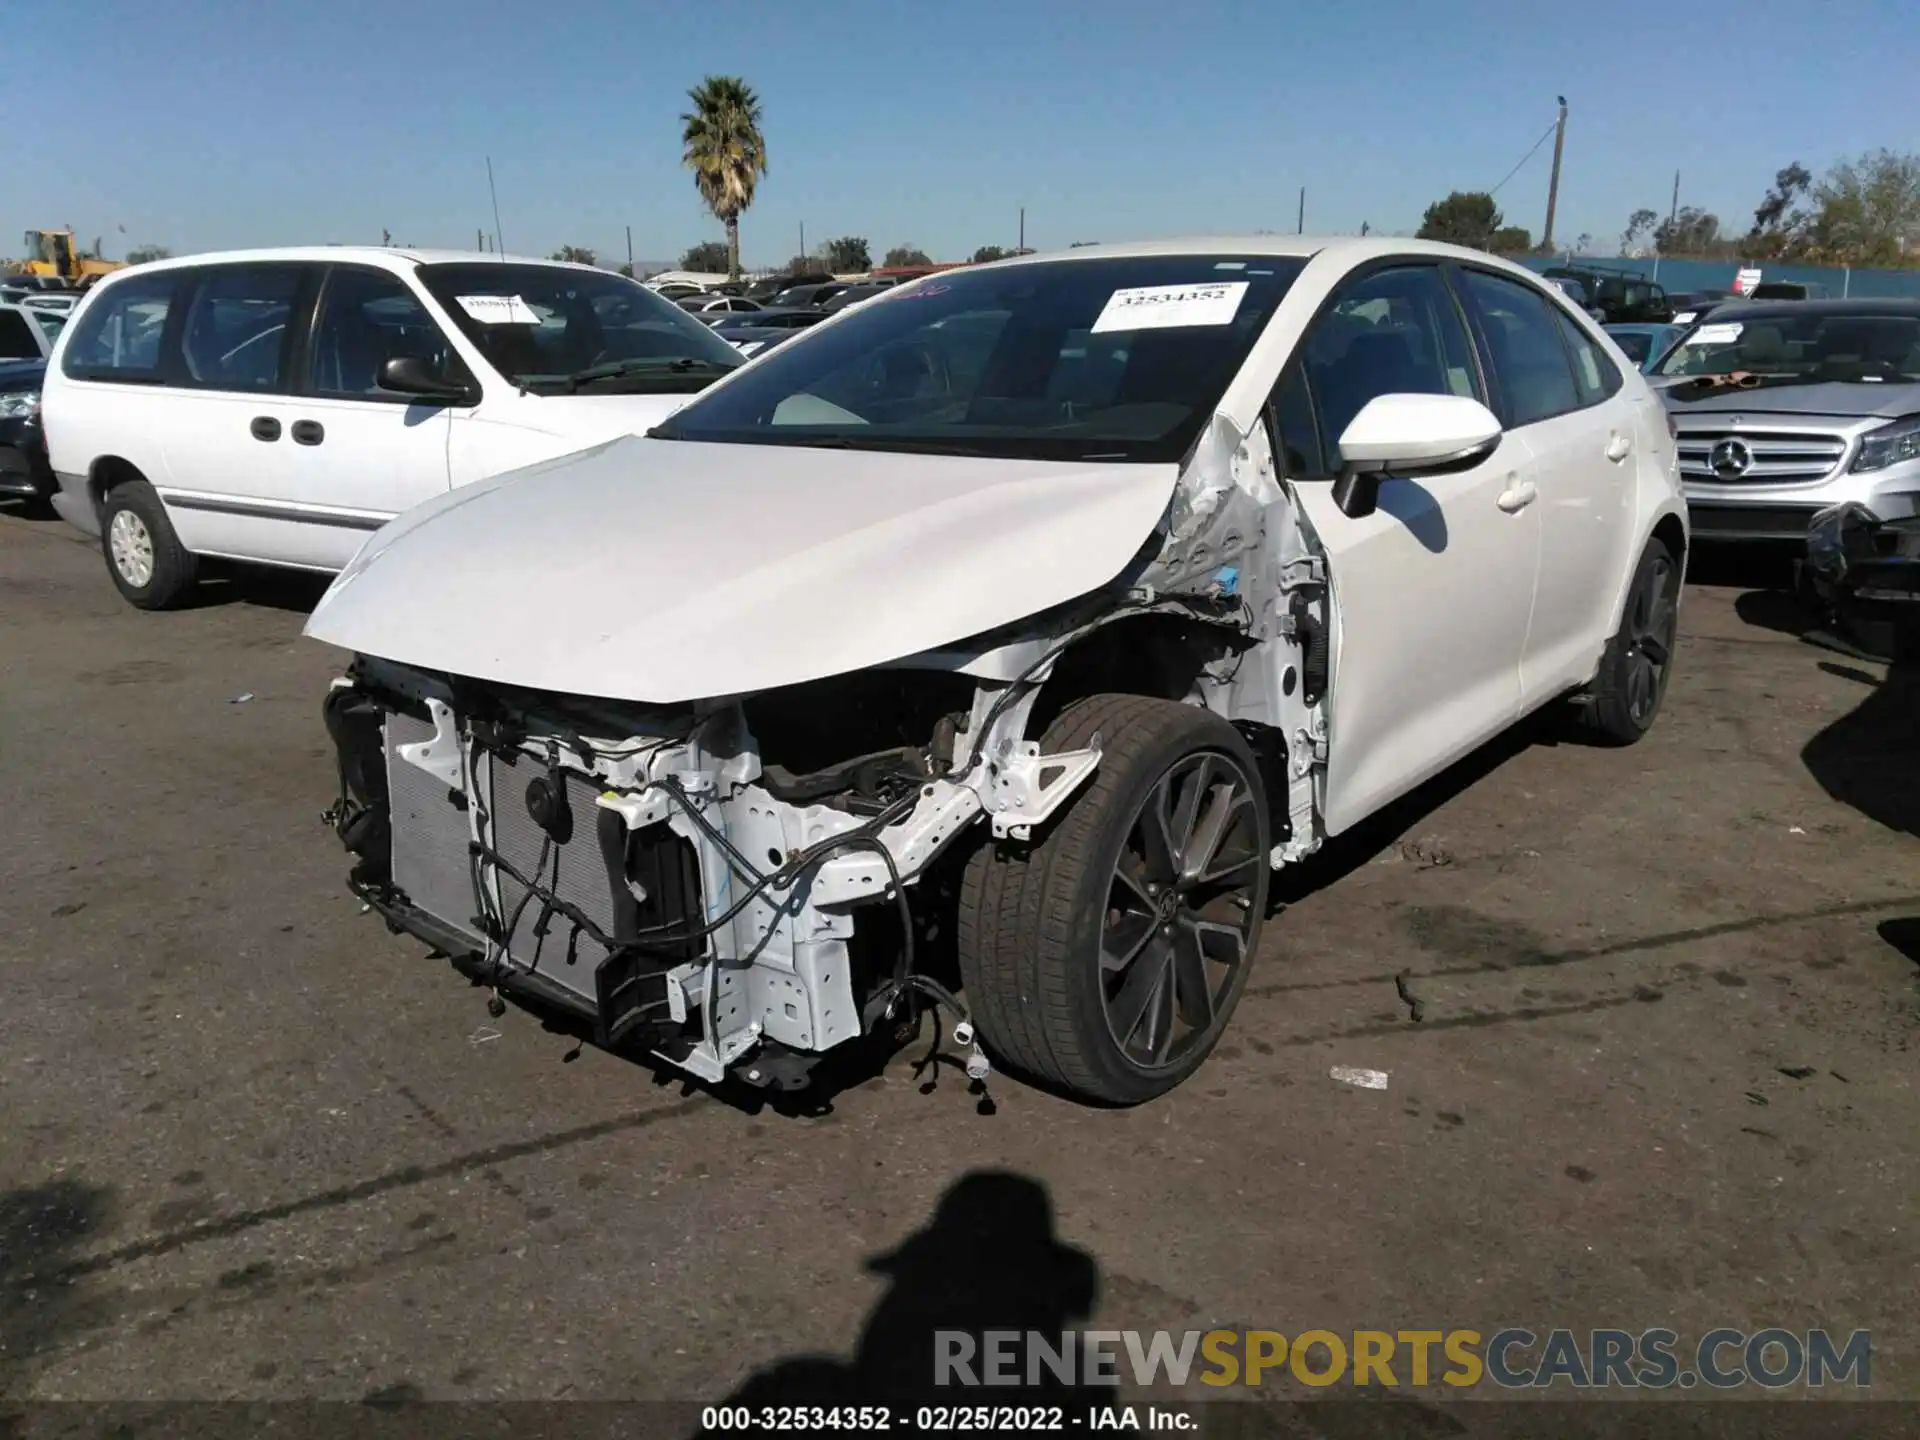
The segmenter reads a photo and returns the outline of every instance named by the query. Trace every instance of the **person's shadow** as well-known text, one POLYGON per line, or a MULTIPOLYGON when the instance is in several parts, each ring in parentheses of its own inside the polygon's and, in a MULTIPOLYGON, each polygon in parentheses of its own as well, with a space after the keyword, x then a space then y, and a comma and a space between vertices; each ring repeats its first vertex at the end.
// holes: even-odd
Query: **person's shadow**
POLYGON ((896 1426, 910 1424, 919 1405, 1075 1405, 1078 1409, 1116 1397, 1111 1384, 1067 1384, 1043 1364, 1028 1369, 1025 1344, 1012 1347, 1019 1384, 957 1384, 967 1373, 984 1379, 988 1331, 1036 1332, 1052 1347, 1091 1313, 1098 1295, 1098 1267, 1088 1254, 1057 1239, 1049 1194, 1039 1182, 1007 1171, 973 1171, 956 1181, 942 1198, 930 1222, 891 1252, 866 1261, 867 1270, 887 1276, 891 1285, 868 1316, 850 1361, 826 1356, 795 1356, 754 1373, 719 1405, 745 1408, 757 1426, 763 1406, 890 1406, 896 1426), (941 1365, 941 1356, 964 1356, 967 1370, 956 1372, 941 1365))

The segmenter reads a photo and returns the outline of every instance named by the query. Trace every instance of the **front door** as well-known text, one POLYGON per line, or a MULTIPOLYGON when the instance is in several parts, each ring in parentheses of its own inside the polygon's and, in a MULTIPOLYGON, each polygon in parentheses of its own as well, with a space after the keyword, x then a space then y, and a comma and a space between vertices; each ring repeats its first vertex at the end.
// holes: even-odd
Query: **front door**
POLYGON ((1338 833, 1424 780, 1511 723, 1520 714, 1520 673, 1539 561, 1539 514, 1532 501, 1531 455, 1506 438, 1487 460, 1457 473, 1383 481, 1376 512, 1356 519, 1343 514, 1331 497, 1341 432, 1370 398, 1387 393, 1454 394, 1484 399, 1486 392, 1464 318, 1445 276, 1437 265, 1409 264, 1373 272, 1349 283, 1312 325, 1284 374, 1273 411, 1291 491, 1327 552, 1334 612, 1325 820, 1328 833, 1338 833))
POLYGON ((344 568, 370 533, 398 514, 443 493, 449 486, 450 407, 381 390, 377 376, 386 359, 421 357, 444 373, 459 364, 445 335, 401 278, 373 267, 337 266, 329 270, 317 308, 305 378, 292 405, 284 500, 302 512, 298 563, 329 569, 344 568))

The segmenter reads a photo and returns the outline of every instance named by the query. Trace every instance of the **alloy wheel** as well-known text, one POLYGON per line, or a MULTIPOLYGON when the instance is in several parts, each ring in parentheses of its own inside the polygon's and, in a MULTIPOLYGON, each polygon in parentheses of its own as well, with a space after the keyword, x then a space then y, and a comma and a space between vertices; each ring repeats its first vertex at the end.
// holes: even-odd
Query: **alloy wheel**
POLYGON ((1678 573, 1671 559, 1663 554, 1654 556, 1643 581, 1635 593, 1628 618, 1629 644, 1627 656, 1626 694, 1630 715, 1636 726, 1648 726, 1662 694, 1677 630, 1678 573))
POLYGON ((1101 995, 1110 1035, 1130 1062, 1148 1070, 1176 1064, 1207 1040, 1250 957, 1266 855, 1261 852, 1255 782, 1233 758, 1214 750, 1184 756, 1159 777, 1129 828, 1111 878, 1101 945, 1101 995))

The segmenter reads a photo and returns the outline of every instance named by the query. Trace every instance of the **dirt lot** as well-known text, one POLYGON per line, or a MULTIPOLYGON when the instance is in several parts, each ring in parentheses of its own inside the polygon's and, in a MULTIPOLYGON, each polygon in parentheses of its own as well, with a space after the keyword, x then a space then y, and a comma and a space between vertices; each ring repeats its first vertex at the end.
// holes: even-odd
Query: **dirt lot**
POLYGON ((116 597, 92 548, 63 527, 0 514, 0 952, 10 989, 0 1016, 0 1398, 655 1397, 714 1400, 795 1355, 838 1356, 873 1374, 921 1354, 933 1324, 1280 1329, 1716 1326, 1872 1328, 1874 1394, 1920 1397, 1920 1120, 1913 1077, 1920 1024, 1920 708, 1907 678, 1801 644, 1787 597, 1708 573, 1689 589, 1676 681, 1657 731, 1635 750, 1608 753, 1518 737, 1479 756, 1293 880, 1225 1049, 1173 1098, 1129 1113, 1094 1113, 999 1080, 986 1116, 953 1077, 923 1095, 904 1057, 811 1116, 751 1111, 574 1043, 518 1010, 491 1022, 480 994, 345 895, 343 853, 316 820, 334 785, 317 703, 341 657, 297 637, 311 584, 243 578, 183 614, 138 615, 116 597), (1332 1082, 1333 1064, 1390 1071, 1385 1092, 1332 1082), (1403 970, 1423 1020, 1395 993, 1403 970))

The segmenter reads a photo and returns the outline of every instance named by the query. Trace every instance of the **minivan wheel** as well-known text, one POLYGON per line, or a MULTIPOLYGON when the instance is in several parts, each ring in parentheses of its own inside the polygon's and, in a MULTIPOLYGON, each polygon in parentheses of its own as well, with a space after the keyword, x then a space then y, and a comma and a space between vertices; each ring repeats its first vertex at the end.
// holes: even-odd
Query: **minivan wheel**
POLYGON ((1635 743, 1647 733, 1659 711, 1671 672, 1682 578, 1679 563, 1663 541, 1652 538, 1643 553, 1630 590, 1619 629, 1608 642, 1590 692, 1576 713, 1576 728, 1581 737, 1595 743, 1622 746, 1635 743))
POLYGON ((196 557, 181 545, 158 496, 145 481, 123 483, 108 491, 103 500, 101 518, 102 547, 110 575, 123 597, 140 609, 158 610, 176 607, 193 588, 197 567, 196 557))
POLYGON ((997 1060, 1018 1072, 1096 1103, 1128 1105, 1160 1096, 1197 1070, 1219 1040, 1243 991, 1265 918, 1271 827, 1258 764, 1245 739, 1226 720, 1195 706, 1128 695, 1100 695, 1072 703, 1049 727, 1040 745, 1043 754, 1100 745, 1102 756, 1094 777, 1032 843, 1022 846, 984 845, 970 858, 962 884, 956 937, 962 982, 976 1029, 997 1060))

